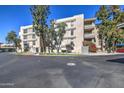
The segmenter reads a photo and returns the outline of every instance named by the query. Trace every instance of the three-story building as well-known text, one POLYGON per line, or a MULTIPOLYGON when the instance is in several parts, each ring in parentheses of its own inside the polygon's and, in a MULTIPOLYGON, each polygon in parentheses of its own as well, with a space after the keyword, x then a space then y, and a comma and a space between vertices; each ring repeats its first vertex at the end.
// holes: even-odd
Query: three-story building
POLYGON ((39 43, 39 38, 35 33, 33 29, 32 25, 28 25, 30 26, 22 26, 20 29, 19 36, 21 40, 21 46, 22 52, 27 51, 34 52, 32 53, 39 52, 39 46, 40 48, 39 43))
MULTIPOLYGON (((66 30, 63 41, 62 42, 60 46, 60 51, 67 50, 68 50, 68 52, 76 53, 80 54, 82 53, 83 43, 84 41, 88 41, 92 42, 98 46, 99 46, 99 42, 98 38, 97 31, 95 24, 95 20, 96 20, 95 18, 85 19, 84 20, 84 15, 82 14, 78 15, 76 15, 71 17, 59 19, 57 20, 55 20, 55 26, 56 28, 57 24, 64 22, 67 25, 65 30, 66 30)), ((19 35, 22 42, 21 43, 22 51, 38 52, 39 50, 39 38, 35 33, 32 28, 32 25, 28 26, 22 26, 20 29, 19 35)), ((56 29, 55 29, 56 31, 58 30, 56 29)))

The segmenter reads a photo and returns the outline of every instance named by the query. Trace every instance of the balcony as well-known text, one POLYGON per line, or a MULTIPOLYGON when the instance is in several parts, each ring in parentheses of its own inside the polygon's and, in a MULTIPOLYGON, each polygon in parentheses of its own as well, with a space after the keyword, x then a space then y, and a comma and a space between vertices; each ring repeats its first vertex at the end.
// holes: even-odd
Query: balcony
POLYGON ((62 38, 64 39, 75 39, 77 37, 75 36, 69 36, 67 37, 62 38))
POLYGON ((23 35, 31 35, 36 33, 34 32, 26 32, 28 33, 23 33, 23 35))
POLYGON ((88 29, 84 29, 84 32, 90 32, 91 33, 94 29, 95 28, 90 28, 88 29))
POLYGON ((85 24, 84 29, 93 29, 94 27, 94 25, 86 25, 85 24))
POLYGON ((124 23, 121 23, 117 25, 117 28, 124 28, 124 23))
POLYGON ((95 35, 91 33, 92 34, 84 34, 84 38, 86 39, 90 39, 95 38, 95 35))
POLYGON ((23 41, 34 41, 38 39, 35 38, 26 38, 28 39, 23 39, 23 41))

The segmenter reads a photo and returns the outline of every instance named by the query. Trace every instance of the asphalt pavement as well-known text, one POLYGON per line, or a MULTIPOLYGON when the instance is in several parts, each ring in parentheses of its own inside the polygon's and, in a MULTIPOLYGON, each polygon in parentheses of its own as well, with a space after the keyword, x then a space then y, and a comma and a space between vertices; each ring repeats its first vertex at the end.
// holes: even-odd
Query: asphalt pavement
POLYGON ((23 56, 16 55, 12 53, 0 53, 0 87, 3 88, 124 88, 124 55, 120 55, 94 56, 30 56, 27 55, 23 56))

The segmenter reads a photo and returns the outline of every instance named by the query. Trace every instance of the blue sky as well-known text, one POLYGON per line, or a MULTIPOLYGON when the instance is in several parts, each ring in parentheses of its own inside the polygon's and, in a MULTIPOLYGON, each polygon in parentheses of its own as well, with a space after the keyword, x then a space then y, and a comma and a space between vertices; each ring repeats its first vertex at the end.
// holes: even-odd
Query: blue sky
MULTIPOLYGON (((30 11, 30 6, 2 6, 1 4, 0 9, 0 42, 4 42, 5 44, 5 38, 8 32, 12 30, 16 31, 18 35, 18 33, 20 28, 20 26, 26 25, 28 25, 32 24, 32 17, 30 11)), ((58 19, 68 17, 79 14, 84 14, 85 16, 85 18, 90 18, 95 16, 96 11, 98 11, 99 7, 100 6, 94 5, 79 5, 81 6, 77 5, 68 5, 64 6, 60 5, 58 6, 50 6, 51 14, 50 13, 48 21, 52 19, 58 19)))

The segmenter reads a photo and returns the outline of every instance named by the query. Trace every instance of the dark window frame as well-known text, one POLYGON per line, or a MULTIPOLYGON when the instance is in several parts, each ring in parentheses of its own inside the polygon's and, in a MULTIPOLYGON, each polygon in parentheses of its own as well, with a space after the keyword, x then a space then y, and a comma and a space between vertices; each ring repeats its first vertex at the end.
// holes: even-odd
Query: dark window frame
POLYGON ((71 36, 75 35, 74 34, 74 30, 72 28, 71 32, 71 36))

